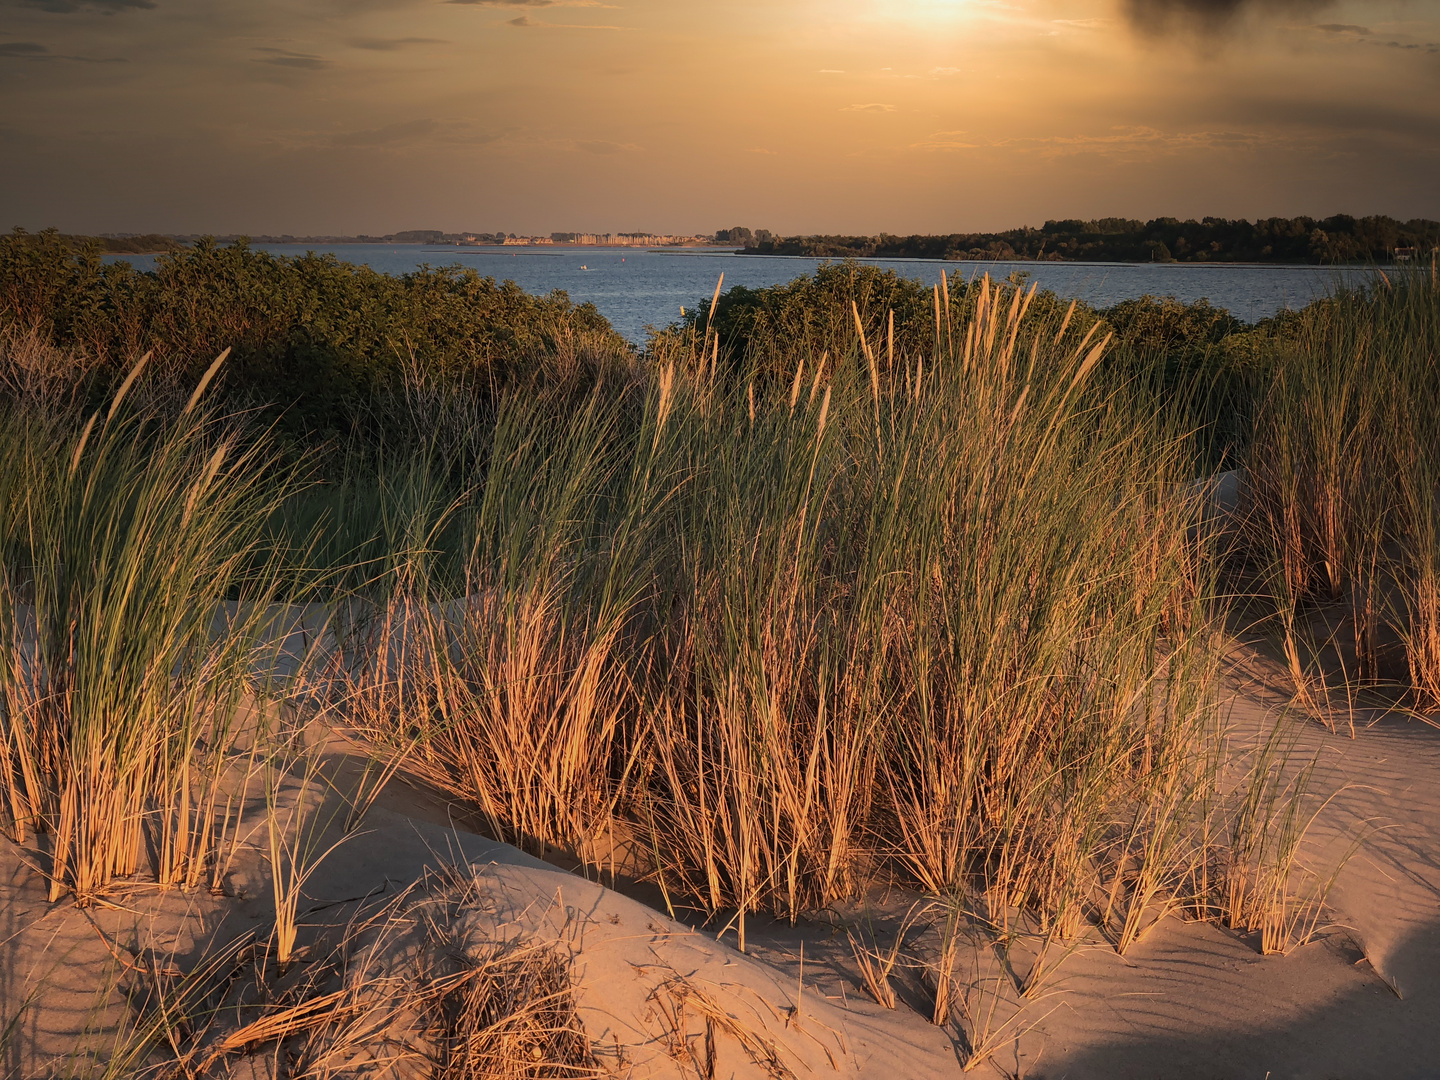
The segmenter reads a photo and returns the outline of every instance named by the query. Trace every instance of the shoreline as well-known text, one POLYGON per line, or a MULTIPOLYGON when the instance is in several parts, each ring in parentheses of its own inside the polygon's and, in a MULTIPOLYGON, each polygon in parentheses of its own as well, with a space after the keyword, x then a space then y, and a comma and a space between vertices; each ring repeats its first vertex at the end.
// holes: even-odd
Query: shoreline
MULTIPOLYGON (((1307 270, 1363 271, 1373 269, 1389 271, 1425 270, 1421 262, 1383 264, 1363 262, 1336 263, 1216 261, 1180 261, 1163 262, 1116 260, 1031 259, 1022 257, 987 259, 948 259, 909 255, 808 255, 749 252, 728 247, 712 247, 681 245, 673 247, 613 246, 571 244, 523 245, 440 245, 359 241, 339 241, 313 244, 301 241, 250 240, 250 245, 261 249, 281 247, 320 252, 342 247, 399 249, 413 248, 428 252, 470 252, 489 255, 549 254, 555 252, 623 252, 658 255, 730 256, 751 259, 768 259, 818 263, 854 261, 860 263, 908 263, 981 266, 1020 264, 1040 266, 1091 267, 1133 267, 1159 270, 1182 269, 1307 270)), ((117 260, 135 256, 151 257, 179 253, 168 249, 142 252, 103 252, 102 258, 117 260)))

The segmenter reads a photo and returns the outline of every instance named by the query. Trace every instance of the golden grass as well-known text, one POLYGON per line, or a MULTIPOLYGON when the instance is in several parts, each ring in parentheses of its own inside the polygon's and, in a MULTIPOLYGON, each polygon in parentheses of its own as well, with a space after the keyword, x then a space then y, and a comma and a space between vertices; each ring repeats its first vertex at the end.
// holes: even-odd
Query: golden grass
POLYGON ((121 408, 145 363, 142 357, 97 426, 97 412, 76 438, 61 422, 22 412, 6 415, 0 452, 16 498, 6 506, 6 544, 11 556, 0 579, 0 708, 6 735, 0 742, 0 784, 16 841, 37 835, 44 845, 52 900, 68 892, 87 900, 117 878, 135 874, 147 854, 157 883, 190 887, 205 881, 228 832, 236 826, 236 791, 227 787, 242 719, 262 714, 264 689, 252 676, 268 662, 263 655, 274 575, 250 572, 259 525, 270 505, 260 477, 267 458, 262 449, 244 448, 225 425, 191 410, 172 423, 121 408))
MULTIPOLYGON (((960 1018, 978 1062, 1013 1021, 997 993, 956 986, 962 944, 1007 951, 1025 933, 1040 944, 1020 996, 1037 994, 1057 955, 1093 926, 1123 954, 1166 914, 1222 919, 1284 952, 1315 933, 1327 879, 1298 894, 1310 777, 1272 743, 1234 784, 1220 691, 1225 640, 1221 553, 1192 473, 1192 438, 1145 390, 1106 371, 1107 338, 1031 312, 1035 291, 981 280, 958 327, 947 280, 936 291, 934 354, 904 356, 886 319, 883 368, 857 303, 849 352, 795 357, 780 379, 723 352, 714 330, 625 384, 584 393, 502 395, 492 426, 446 399, 416 405, 451 417, 411 463, 378 483, 382 552, 332 593, 336 647, 287 688, 272 678, 278 646, 264 647, 283 574, 259 541, 280 497, 264 478, 268 450, 197 408, 214 365, 183 410, 165 417, 124 404, 143 374, 138 365, 103 418, 5 413, 0 458, 3 527, 0 783, 12 831, 45 851, 51 895, 90 900, 149 859, 161 885, 217 884, 253 777, 264 772, 277 925, 269 959, 304 970, 296 898, 318 851, 277 809, 279 747, 266 696, 285 693, 366 742, 372 758, 347 833, 387 777, 402 768, 461 798, 501 837, 540 854, 559 847, 595 867, 626 843, 631 869, 746 942, 746 916, 761 910, 792 919, 894 881, 931 897, 947 928, 931 975, 937 1024, 960 1018)), ((1440 599, 1433 461, 1413 454, 1385 488, 1356 466, 1382 437, 1404 368, 1337 363, 1284 373, 1263 406, 1247 490, 1246 550, 1268 576, 1293 675, 1303 687, 1313 665, 1295 628, 1313 596, 1350 605, 1361 678, 1375 678, 1386 575, 1413 584, 1403 616, 1415 694, 1440 690, 1440 599)), ((425 1002, 452 1076, 504 1068, 590 1068, 566 1014, 563 964, 499 950, 446 973, 425 1002)), ((319 983, 295 1000, 268 1002, 245 1039, 359 1028, 355 1000, 319 983)), ((900 942, 889 951, 853 944, 868 990, 890 1008, 900 942)), ((671 1002, 723 1027, 690 989, 671 1002)))
POLYGON ((1421 713, 1436 708, 1436 568, 1440 547, 1436 510, 1440 470, 1434 402, 1440 390, 1433 358, 1440 341, 1440 293, 1432 274, 1410 273, 1374 281, 1368 289, 1344 290, 1302 312, 1292 341, 1273 357, 1274 371, 1261 391, 1243 487, 1243 552, 1264 581, 1284 655, 1301 704, 1323 718, 1327 715, 1325 682, 1340 682, 1350 708, 1357 689, 1385 685, 1406 692, 1421 713), (1329 605, 1345 609, 1349 641, 1309 642, 1301 629, 1308 614, 1329 605), (1384 670, 1381 639, 1387 627, 1404 643, 1407 671, 1384 670), (1339 658, 1323 661, 1320 654, 1328 650, 1339 658))
POLYGON ((1004 935, 1016 912, 1037 920, 1041 938, 1062 947, 1094 922, 1123 952, 1168 912, 1208 915, 1233 903, 1224 884, 1238 797, 1222 791, 1225 725, 1217 703, 1223 640, 1213 532, 1197 528, 1204 494, 1189 482, 1189 442, 1140 391, 1100 376, 1107 343, 1094 329, 1027 325, 1033 291, 981 283, 975 317, 927 364, 887 354, 884 375, 857 316, 851 357, 797 362, 781 382, 720 373, 713 334, 695 343, 694 362, 661 364, 642 397, 593 396, 576 407, 528 398, 505 401, 475 498, 474 539, 458 597, 442 600, 424 574, 399 571, 350 656, 344 699, 372 738, 408 755, 406 768, 460 796, 482 813, 496 835, 539 851, 554 845, 598 865, 618 837, 666 894, 711 911, 745 945, 745 914, 765 909, 789 918, 863 893, 878 876, 979 905, 1004 935))

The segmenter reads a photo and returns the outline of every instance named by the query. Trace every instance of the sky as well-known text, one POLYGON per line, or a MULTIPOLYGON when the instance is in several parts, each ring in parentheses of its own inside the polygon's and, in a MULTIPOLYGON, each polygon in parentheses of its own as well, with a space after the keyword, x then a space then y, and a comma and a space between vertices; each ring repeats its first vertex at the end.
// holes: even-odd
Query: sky
POLYGON ((1046 219, 1363 214, 1440 218, 1440 0, 447 0, 0 0, 0 224, 78 232, 381 234, 408 228, 546 234, 555 231, 703 232, 738 225, 784 233, 970 232, 1042 224, 1046 219))

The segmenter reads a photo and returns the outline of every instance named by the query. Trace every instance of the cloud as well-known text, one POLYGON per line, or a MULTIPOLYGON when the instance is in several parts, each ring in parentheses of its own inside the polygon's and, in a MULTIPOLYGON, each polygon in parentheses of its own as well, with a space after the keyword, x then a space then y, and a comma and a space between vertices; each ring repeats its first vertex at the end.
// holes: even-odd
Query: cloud
POLYGON ((477 131, 468 119, 422 117, 364 128, 337 130, 330 128, 297 128, 284 131, 272 130, 264 132, 263 141, 266 146, 280 151, 304 154, 335 155, 337 160, 351 161, 350 154, 361 153, 368 157, 392 153, 410 153, 418 149, 434 151, 444 148, 474 147, 512 140, 508 131, 477 131))
POLYGON ((417 37, 393 38, 367 38, 352 39, 348 44, 354 48, 371 51, 397 51, 415 45, 433 45, 446 43, 444 39, 417 37))
POLYGON ((519 28, 572 29, 583 30, 603 30, 610 31, 626 29, 624 27, 613 25, 571 24, 551 23, 524 15, 506 21, 507 25, 519 28))
POLYGON ((959 67, 936 67, 932 69, 931 75, 936 78, 954 75, 960 72, 959 67))
POLYGON ((577 148, 587 153, 602 155, 641 151, 641 147, 632 143, 622 143, 600 140, 587 140, 574 143, 577 148))
POLYGON ((1274 148, 1284 142, 1295 146, 1299 140, 1256 131, 1212 130, 1186 131, 1166 131, 1146 126, 1114 127, 1106 134, 1081 134, 1060 136, 1007 138, 991 142, 989 146, 1014 151, 1035 151, 1046 157, 1063 157, 1085 154, 1114 158, 1148 157, 1197 150, 1274 148))
POLYGON ((1424 43, 1408 42, 1404 43, 1394 40, 1385 42, 1370 40, 1366 44, 1379 47, 1404 50, 1424 50, 1428 53, 1433 54, 1440 52, 1440 44, 1433 42, 1424 43))
POLYGON ((17 59, 43 61, 64 61, 84 63, 126 63, 125 57, 108 57, 104 58, 52 53, 47 47, 38 42, 0 42, 0 59, 17 59))
MULTIPOLYGON (((1312 138, 1333 138, 1341 135, 1373 137, 1378 134, 1440 146, 1440 118, 1433 114, 1423 100, 1399 98, 1387 103, 1359 101, 1314 100, 1257 96, 1239 98, 1223 103, 1218 114, 1228 123, 1251 128, 1280 128, 1312 138)), ((1213 105, 1209 111, 1215 116, 1213 105)))
POLYGON ((439 126, 433 119, 424 118, 415 120, 394 123, 375 128, 342 133, 332 136, 330 145, 341 148, 377 148, 412 142, 434 133, 439 126))
POLYGON ((1316 25, 1312 28, 1330 34, 1354 34, 1360 36, 1368 36, 1372 33, 1369 28, 1359 25, 1330 23, 1316 25))
POLYGON ((109 15, 132 10, 147 10, 156 8, 156 0, 21 0, 22 6, 29 7, 56 14, 71 14, 86 10, 95 10, 109 15))
POLYGON ((267 54, 263 57, 255 58, 254 62, 287 68, 314 71, 329 67, 331 62, 313 54, 300 53, 274 47, 255 47, 253 51, 267 54))
POLYGON ((1133 28, 1146 35, 1159 36, 1177 31, 1197 33, 1211 37, 1221 35, 1243 16, 1251 12, 1260 13, 1304 12, 1317 11, 1329 6, 1332 0, 1122 0, 1122 10, 1133 28))
POLYGON ((922 141, 912 144, 911 148, 929 151, 943 151, 978 148, 978 144, 961 140, 960 136, 966 135, 966 131, 942 131, 934 133, 922 141))
POLYGON ((823 74, 843 74, 845 73, 843 69, 820 69, 818 73, 823 74))
POLYGON ((875 103, 869 103, 865 104, 854 104, 843 107, 840 111, 853 112, 888 113, 896 111, 896 106, 891 104, 875 103))

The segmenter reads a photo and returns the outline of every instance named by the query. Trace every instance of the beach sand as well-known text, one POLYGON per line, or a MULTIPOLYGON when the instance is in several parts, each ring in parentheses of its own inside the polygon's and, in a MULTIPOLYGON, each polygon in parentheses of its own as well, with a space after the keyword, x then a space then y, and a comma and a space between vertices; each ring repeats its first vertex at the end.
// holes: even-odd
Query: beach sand
MULTIPOLYGON (((404 943, 421 911, 448 910, 472 943, 548 942, 572 964, 575 1008, 603 1072, 626 1077, 861 1075, 889 1080, 960 1075, 972 1041, 986 1035, 994 1053, 972 1075, 1084 1078, 1417 1078, 1435 1075, 1440 1055, 1440 730, 1404 718, 1360 715, 1355 738, 1296 717, 1292 760, 1318 759, 1312 788, 1324 803, 1307 837, 1302 860, 1322 874, 1343 860, 1317 939, 1287 955, 1262 956, 1252 935, 1167 915, 1122 957, 1095 932, 1081 940, 1027 1001, 1014 994, 1015 974, 990 947, 963 949, 954 971, 963 992, 951 1023, 932 1025, 933 994, 923 970, 902 965, 895 972, 898 1007, 886 1010, 866 995, 849 936, 869 933, 882 949, 919 898, 896 891, 795 924, 750 916, 743 955, 734 933, 681 911, 672 919, 652 887, 610 888, 482 836, 458 807, 399 776, 389 782, 359 828, 316 865, 300 900, 302 952, 342 938, 368 912, 387 909, 399 945, 369 950, 366 962, 402 979, 415 951, 404 943), (440 881, 475 881, 469 908, 432 904, 440 881)), ((264 938, 274 918, 262 815, 251 816, 221 895, 126 885, 90 908, 46 903, 33 852, 0 841, 0 1010, 9 1028, 2 1061, 9 1076, 80 1075, 84 1047, 104 1058, 137 978, 151 970, 192 971, 224 944, 248 932, 264 938)), ((1284 701, 1237 673, 1232 677, 1235 744, 1270 725, 1284 701)), ((217 1058, 206 1075, 289 1076, 284 1055, 272 1045, 217 1058)), ((391 1060, 354 1061, 328 1075, 429 1075, 420 1057, 391 1060)), ((338 742, 326 765, 341 792, 360 761, 338 742)), ((910 925, 909 952, 920 957, 939 946, 921 918, 910 925)), ((338 839, 343 806, 333 792, 318 819, 336 818, 317 850, 338 839)))

